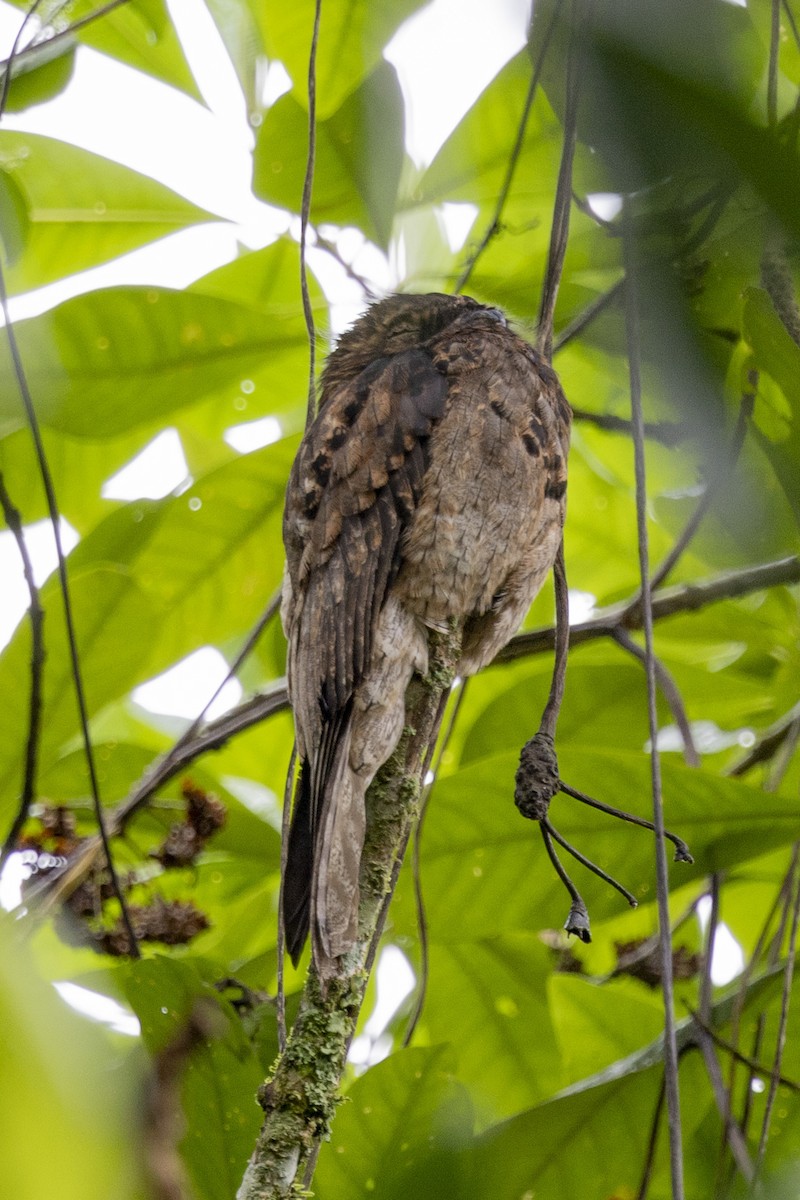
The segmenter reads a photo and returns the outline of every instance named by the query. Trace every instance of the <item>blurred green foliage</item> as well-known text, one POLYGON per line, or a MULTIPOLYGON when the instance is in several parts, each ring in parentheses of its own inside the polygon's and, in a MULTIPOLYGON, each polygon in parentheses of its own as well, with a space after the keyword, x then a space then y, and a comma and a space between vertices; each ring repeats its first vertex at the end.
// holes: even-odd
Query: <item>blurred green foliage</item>
MULTIPOLYGON (((635 593, 638 583, 631 439, 602 421, 629 415, 620 216, 597 217, 596 193, 626 196, 635 237, 646 417, 675 436, 648 440, 650 546, 654 562, 668 551, 707 485, 715 484, 708 515, 669 580, 684 584, 797 553, 800 500, 800 349, 790 329, 799 275, 800 10, 795 0, 780 6, 780 35, 770 79, 771 4, 764 0, 594 0, 591 18, 570 27, 571 5, 538 0, 528 45, 495 76, 425 169, 405 154, 403 94, 382 50, 417 3, 323 3, 318 72, 318 155, 311 223, 354 228, 400 264, 399 290, 451 290, 492 222, 495 232, 473 267, 467 289, 532 332, 545 268, 560 153, 568 47, 580 56, 581 90, 570 237, 556 314, 556 366, 575 409, 566 545, 569 581, 603 607, 635 593), (450 248, 440 206, 470 203, 476 214, 464 247, 450 248), (549 43, 502 212, 496 214, 536 61, 549 43), (753 393, 753 413, 736 467, 728 451, 743 395, 753 393), (608 304, 559 350, 559 337, 610 291, 608 304)), ((534 832, 512 807, 515 760, 548 695, 550 659, 545 655, 490 669, 470 684, 427 812, 420 853, 430 959, 426 1001, 412 1048, 400 1049, 411 1000, 389 1024, 389 1058, 352 1077, 313 1186, 322 1200, 364 1196, 632 1200, 638 1192, 659 1092, 660 993, 617 965, 617 948, 655 931, 653 847, 647 835, 559 797, 552 810, 559 829, 640 898, 636 913, 591 875, 579 879, 594 920, 592 945, 569 945, 559 932, 567 904, 534 832)), ((105 804, 121 802, 176 731, 131 701, 134 687, 208 644, 231 660, 281 579, 281 499, 305 410, 308 355, 296 243, 288 235, 179 291, 141 286, 89 291, 15 325, 62 511, 81 538, 69 561, 81 658, 105 804), (193 479, 186 492, 126 504, 102 497, 103 483, 165 428, 178 431, 193 479), (222 439, 230 426, 268 416, 281 422, 276 444, 241 455, 222 439)), ((193 865, 165 872, 152 857, 182 804, 178 777, 115 843, 121 870, 136 873, 131 899, 194 900, 211 924, 185 947, 146 949, 142 963, 120 963, 62 940, 52 923, 3 921, 1 1129, 8 1196, 44 1196, 44 1153, 62 1196, 144 1197, 142 1095, 198 1002, 217 1013, 181 1074, 181 1153, 197 1200, 233 1197, 259 1122, 254 1093, 275 1049, 276 924, 280 804, 292 733, 284 712, 192 764, 191 778, 227 803, 228 823, 193 865), (50 987, 54 979, 78 982, 126 1003, 141 1021, 141 1037, 124 1039, 71 1012, 50 987), (233 977, 260 999, 248 1008, 212 986, 233 977)), ((798 587, 774 587, 659 622, 655 645, 698 732, 710 732, 697 770, 664 750, 666 821, 690 841, 696 865, 669 869, 676 949, 696 955, 703 943, 693 907, 718 872, 721 917, 755 967, 735 1006, 740 980, 712 988, 711 1023, 768 1068, 775 1058, 787 929, 775 917, 800 826, 800 764, 787 739, 741 780, 726 776, 744 746, 797 705, 800 652, 798 587)), ((63 141, 0 129, 0 216, 6 284, 12 295, 75 274, 210 216, 154 181, 63 141)), ((255 126, 253 193, 297 216, 306 164, 306 71, 313 5, 208 0, 255 126), (292 89, 262 112, 259 81, 266 58, 284 63, 292 89)), ((561 774, 575 787, 646 816, 650 789, 644 681, 640 664, 608 638, 573 648, 559 733, 561 774)), ((56 578, 42 588, 47 638, 39 802, 73 807, 79 836, 94 832, 56 578)), ((699 1006, 699 975, 677 985, 687 1196, 744 1196, 724 1144, 720 1114, 686 1014, 699 1006)), ((162 0, 134 0, 79 31, 77 38, 196 97, 199 93, 162 0)), ((25 746, 31 635, 24 619, 0 657, 0 817, 4 834, 17 809, 25 746)), ((47 513, 6 340, 0 350, 0 470, 27 524, 47 513)), ((800 1161, 799 1095, 780 1087, 766 1153, 766 1196, 794 1196, 800 1161)), ((750 1154, 755 1155, 768 1092, 717 1049, 750 1154)), ((58 93, 72 73, 72 58, 32 58, 9 92, 17 110, 58 93)), ((385 935, 419 969, 421 954, 410 864, 404 866, 385 935)), ((284 641, 273 625, 241 674, 252 692, 281 678, 284 641)), ((670 1195, 664 1128, 653 1157, 650 1200, 670 1195)), ((800 1041, 795 997, 782 1072, 800 1082, 800 1041)), ((550 623, 553 593, 545 588, 526 624, 550 623)), ((332 300, 311 280, 318 325, 325 329, 332 300)), ((289 992, 299 992, 303 972, 288 972, 289 992)), ((674 718, 659 697, 660 726, 674 718)))

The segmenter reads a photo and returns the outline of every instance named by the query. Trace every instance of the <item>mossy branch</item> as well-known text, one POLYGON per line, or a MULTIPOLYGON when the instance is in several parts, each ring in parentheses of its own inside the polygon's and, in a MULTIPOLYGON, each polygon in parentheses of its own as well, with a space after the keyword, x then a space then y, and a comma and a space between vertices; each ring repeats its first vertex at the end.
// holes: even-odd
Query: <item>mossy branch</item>
POLYGON ((338 1101, 338 1091, 389 902, 419 803, 421 789, 460 651, 459 634, 430 634, 430 669, 425 679, 414 677, 406 694, 406 725, 399 745, 367 792, 367 830, 361 865, 358 941, 323 987, 311 965, 298 1015, 285 1046, 259 1096, 266 1118, 236 1200, 276 1200, 306 1193, 320 1141, 327 1137, 338 1101))

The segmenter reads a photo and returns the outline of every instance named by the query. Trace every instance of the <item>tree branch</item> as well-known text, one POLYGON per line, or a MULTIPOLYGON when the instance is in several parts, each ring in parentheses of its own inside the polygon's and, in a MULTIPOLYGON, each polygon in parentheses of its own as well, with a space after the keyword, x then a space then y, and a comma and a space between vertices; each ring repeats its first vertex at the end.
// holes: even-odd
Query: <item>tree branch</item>
POLYGON ((271 1077, 259 1092, 266 1119, 236 1200, 274 1200, 294 1194, 306 1177, 306 1165, 313 1162, 319 1140, 327 1134, 337 1103, 337 1094, 397 872, 418 807, 423 777, 451 682, 460 647, 460 635, 431 633, 429 675, 413 679, 406 694, 406 726, 398 748, 376 777, 367 794, 367 833, 362 857, 358 940, 352 950, 338 961, 338 968, 323 986, 311 965, 297 1018, 271 1077))
MULTIPOLYGON (((652 599, 653 619, 657 620, 697 610, 723 599, 733 599, 775 586, 800 583, 800 556, 791 556, 774 562, 722 573, 713 579, 704 582, 685 584, 660 590, 652 599)), ((613 636, 616 628, 641 629, 641 617, 629 611, 629 601, 599 611, 593 619, 571 626, 570 643, 574 645, 604 637, 613 636)), ((519 634, 500 652, 494 661, 496 665, 552 650, 556 631, 550 626, 519 634)))
MULTIPOLYGON (((208 724, 190 740, 178 743, 150 766, 123 801, 107 812, 106 823, 110 837, 121 835, 136 812, 145 806, 158 790, 205 753, 220 749, 234 737, 289 708, 285 680, 277 680, 268 690, 249 699, 208 724)), ((657 620, 698 610, 720 600, 736 598, 777 586, 800 583, 800 556, 790 556, 781 560, 724 573, 710 580, 663 589, 653 597, 653 620, 657 620)), ((77 853, 61 871, 55 871, 26 891, 26 904, 43 916, 77 887, 96 860, 99 848, 94 837, 84 842, 77 853)), ((617 629, 634 630, 638 628, 628 600, 600 611, 593 619, 570 626, 571 646, 615 635, 617 629)), ((554 625, 520 633, 497 655, 491 667, 552 651, 556 642, 554 625)), ((763 738, 731 772, 737 776, 770 755, 772 747, 783 740, 794 718, 794 710, 766 732, 763 738)))
MULTIPOLYGON (((689 428, 684 424, 676 422, 661 421, 657 422, 644 422, 645 437, 669 447, 675 447, 690 436, 689 428)), ((592 424, 608 432, 631 435, 631 423, 628 419, 607 413, 596 413, 577 407, 572 407, 573 420, 592 424)))
POLYGON ((579 65, 581 26, 585 15, 582 0, 573 0, 571 11, 572 28, 567 59, 566 104, 563 127, 563 144, 556 190, 547 265, 540 304, 537 340, 539 351, 550 361, 553 353, 553 328, 555 308, 567 245, 572 194, 572 175, 574 155, 577 138, 577 116, 581 74, 579 65))

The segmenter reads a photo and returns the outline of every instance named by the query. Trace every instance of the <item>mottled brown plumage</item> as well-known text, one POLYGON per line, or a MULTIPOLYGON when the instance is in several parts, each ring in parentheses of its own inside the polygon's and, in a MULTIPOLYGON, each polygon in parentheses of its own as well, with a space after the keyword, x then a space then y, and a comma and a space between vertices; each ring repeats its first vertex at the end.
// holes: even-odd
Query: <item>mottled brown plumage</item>
POLYGON ((284 519, 286 555, 282 619, 289 644, 288 675, 301 768, 289 840, 283 907, 288 951, 297 962, 310 927, 315 963, 322 974, 356 937, 359 868, 364 835, 366 787, 397 745, 404 723, 404 693, 414 671, 426 671, 428 631, 455 621, 464 632, 459 674, 470 675, 488 663, 515 632, 556 557, 564 518, 570 411, 554 373, 537 352, 508 328, 503 314, 464 296, 392 296, 372 307, 339 342, 323 371, 320 413, 304 438, 290 477, 284 519))

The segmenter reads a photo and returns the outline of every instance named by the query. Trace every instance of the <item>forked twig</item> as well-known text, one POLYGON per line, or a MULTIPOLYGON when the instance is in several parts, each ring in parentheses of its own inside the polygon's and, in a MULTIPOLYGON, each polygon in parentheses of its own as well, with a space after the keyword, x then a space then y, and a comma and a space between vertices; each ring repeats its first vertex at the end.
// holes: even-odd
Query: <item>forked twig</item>
MULTIPOLYGON (((655 668, 658 684, 672 712, 673 717, 682 737, 685 761, 692 767, 700 767, 700 757, 695 745, 691 727, 681 693, 671 674, 662 661, 656 657, 655 668)), ((613 634, 614 640, 624 649, 642 663, 646 661, 645 651, 638 645, 624 628, 618 627, 613 634)))
POLYGON ((572 903, 565 927, 567 932, 576 936, 585 943, 589 943, 591 939, 588 911, 580 894, 563 867, 552 843, 551 834, 551 828, 547 822, 540 822, 540 829, 547 853, 556 872, 570 895, 572 903))
POLYGON ((574 858, 589 870, 622 894, 632 908, 638 907, 638 902, 631 892, 604 870, 587 858, 562 836, 556 830, 548 818, 544 818, 539 824, 574 858))

